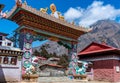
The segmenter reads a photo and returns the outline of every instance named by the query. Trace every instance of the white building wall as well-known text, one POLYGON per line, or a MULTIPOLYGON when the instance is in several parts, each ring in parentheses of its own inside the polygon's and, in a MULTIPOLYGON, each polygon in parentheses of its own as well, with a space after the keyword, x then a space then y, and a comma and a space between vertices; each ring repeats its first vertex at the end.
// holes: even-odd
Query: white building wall
MULTIPOLYGON (((13 81, 16 81, 18 82, 21 81, 21 61, 17 61, 17 64, 16 65, 11 65, 11 64, 2 64, 2 63, 0 63, 0 83, 4 83, 4 82, 1 82, 2 81, 2 78, 5 78, 5 81, 11 81, 11 83, 13 83, 13 81), (2 74, 3 74, 3 75, 2 74), (4 77, 3 77, 4 76, 4 77)), ((15 48, 13 47, 13 42, 7 39, 6 39, 6 36, 2 36, 3 37, 2 40, 0 40, 0 42, 2 42, 2 45, 1 46, 3 46, 3 47, 10 47, 12 50, 15 50, 15 51, 18 50, 19 51, 21 49, 15 48), (8 46, 8 43, 11 43, 11 46, 8 46)), ((1 36, 1 35, 0 35, 1 36)), ((3 61, 2 61, 3 62, 3 61)), ((4 80, 3 81, 4 81, 4 80)))
POLYGON ((3 41, 4 43, 3 47, 4 46, 8 46, 8 43, 11 43, 11 46, 8 47, 13 47, 13 42, 7 39, 6 39, 3 41))
POLYGON ((13 47, 13 42, 5 38, 7 37, 3 36, 1 37, 3 37, 1 41, 0 39, 0 42, 2 42, 2 46, 8 46, 8 43, 11 43, 11 46, 8 47, 13 47))
POLYGON ((6 81, 11 81, 11 82, 15 81, 20 82, 21 80, 21 61, 19 61, 18 60, 17 65, 0 65, 2 66, 2 70, 6 81))

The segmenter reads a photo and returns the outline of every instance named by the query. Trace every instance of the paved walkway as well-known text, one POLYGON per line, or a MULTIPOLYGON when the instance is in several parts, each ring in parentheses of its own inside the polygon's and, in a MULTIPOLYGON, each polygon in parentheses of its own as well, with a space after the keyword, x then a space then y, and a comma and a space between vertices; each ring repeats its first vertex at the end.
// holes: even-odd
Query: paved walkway
MULTIPOLYGON (((39 77, 38 80, 38 82, 20 82, 23 83, 114 83, 112 82, 103 82, 93 81, 79 80, 71 80, 67 78, 69 77, 39 77)), ((120 82, 119 81, 119 83, 120 83, 120 82)))

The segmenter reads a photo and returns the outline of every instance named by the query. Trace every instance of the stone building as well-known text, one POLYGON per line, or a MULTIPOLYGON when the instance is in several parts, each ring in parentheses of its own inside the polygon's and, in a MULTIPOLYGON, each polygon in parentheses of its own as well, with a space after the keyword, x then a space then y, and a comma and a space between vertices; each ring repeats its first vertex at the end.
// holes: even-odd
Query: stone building
POLYGON ((60 65, 57 65, 59 60, 61 59, 53 57, 51 58, 49 58, 49 59, 44 62, 46 63, 42 63, 39 68, 40 72, 39 71, 41 77, 42 76, 46 76, 50 77, 59 76, 64 76, 65 74, 65 72, 66 68, 60 65))

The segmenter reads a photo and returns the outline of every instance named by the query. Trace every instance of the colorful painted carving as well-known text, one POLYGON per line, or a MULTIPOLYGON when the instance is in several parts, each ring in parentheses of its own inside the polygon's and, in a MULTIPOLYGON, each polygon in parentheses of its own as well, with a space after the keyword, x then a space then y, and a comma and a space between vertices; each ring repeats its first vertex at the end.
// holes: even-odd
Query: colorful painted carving
POLYGON ((27 50, 31 49, 31 45, 28 41, 26 44, 25 42, 25 49, 27 49, 27 50))
POLYGON ((28 59, 32 56, 31 55, 29 51, 25 51, 24 56, 23 54, 24 58, 28 59))
POLYGON ((78 63, 82 64, 82 67, 77 66, 76 69, 76 74, 85 75, 86 74, 86 70, 88 67, 88 63, 84 61, 78 61, 78 63))
POLYGON ((88 63, 84 61, 78 61, 78 58, 76 53, 72 53, 71 60, 69 65, 69 69, 68 73, 70 80, 72 78, 73 80, 73 75, 85 75, 86 74, 86 70, 88 67, 88 63), (78 63, 79 65, 79 63, 82 64, 82 67, 79 67, 78 63))
POLYGON ((32 65, 30 61, 26 60, 25 62, 24 60, 23 66, 26 68, 30 68, 31 64, 32 65))
POLYGON ((24 66, 23 70, 23 74, 32 74, 36 72, 36 68, 38 65, 38 58, 34 56, 34 57, 31 58, 31 61, 33 62, 27 61, 29 60, 24 61, 23 66, 24 66))
POLYGON ((32 58, 32 64, 35 66, 39 65, 38 64, 38 57, 34 56, 32 58))
POLYGON ((27 73, 32 74, 32 70, 33 66, 31 61, 32 57, 31 54, 32 56, 32 46, 31 45, 33 40, 33 36, 31 35, 29 34, 31 33, 24 33, 24 49, 23 47, 24 51, 23 60, 23 65, 24 69, 23 67, 24 70, 22 70, 25 74, 29 74, 27 73))

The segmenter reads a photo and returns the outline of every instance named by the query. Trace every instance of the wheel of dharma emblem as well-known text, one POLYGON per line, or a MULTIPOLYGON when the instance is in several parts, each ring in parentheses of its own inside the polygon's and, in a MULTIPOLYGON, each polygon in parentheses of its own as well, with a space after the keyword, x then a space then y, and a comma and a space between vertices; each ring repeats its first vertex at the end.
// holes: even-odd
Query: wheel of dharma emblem
POLYGON ((26 60, 25 62, 24 60, 23 66, 26 68, 30 68, 31 64, 32 65, 30 61, 26 60))
POLYGON ((24 56, 23 54, 24 58, 28 59, 32 56, 31 55, 29 51, 25 51, 24 56))
POLYGON ((25 48, 28 50, 32 49, 31 48, 31 44, 27 42, 26 44, 25 42, 25 48))

